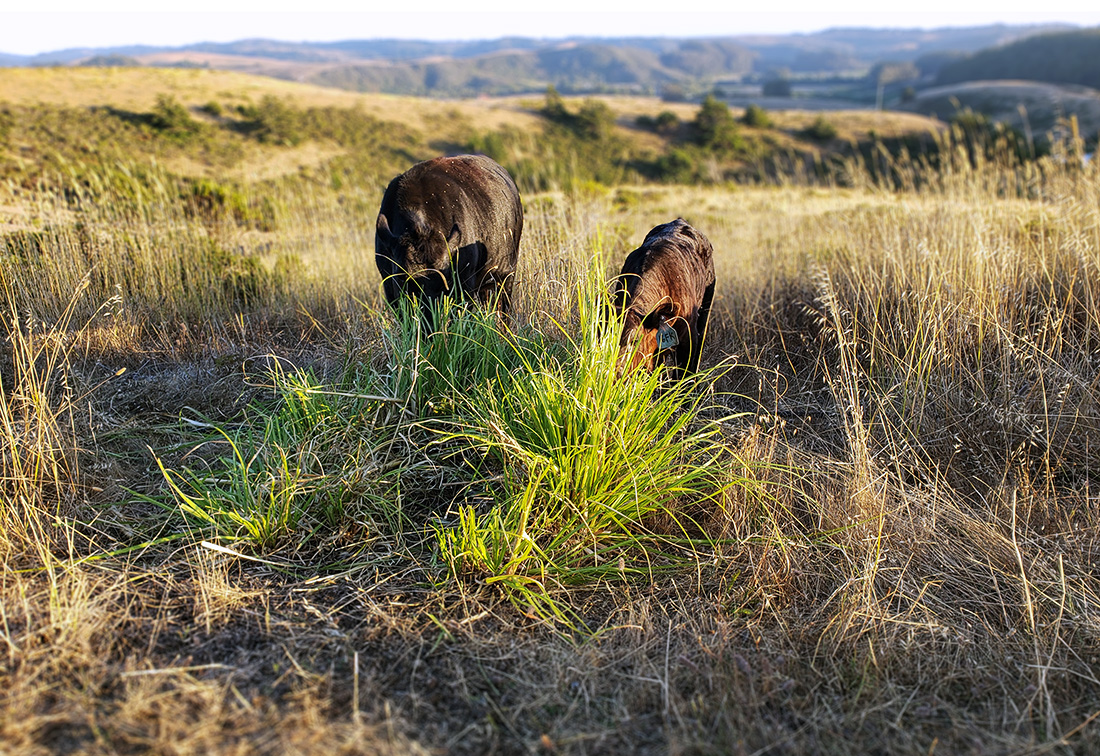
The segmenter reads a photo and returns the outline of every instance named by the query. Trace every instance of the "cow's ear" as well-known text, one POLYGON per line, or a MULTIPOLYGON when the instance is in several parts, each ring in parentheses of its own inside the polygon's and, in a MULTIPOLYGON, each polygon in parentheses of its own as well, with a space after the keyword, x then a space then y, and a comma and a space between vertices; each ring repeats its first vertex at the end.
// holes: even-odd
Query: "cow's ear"
POLYGON ((449 248, 455 248, 457 245, 461 234, 459 226, 456 221, 453 225, 448 235, 446 240, 449 248))
POLYGON ((376 229, 378 236, 387 242, 392 242, 395 238, 391 231, 385 215, 380 213, 377 218, 376 229))

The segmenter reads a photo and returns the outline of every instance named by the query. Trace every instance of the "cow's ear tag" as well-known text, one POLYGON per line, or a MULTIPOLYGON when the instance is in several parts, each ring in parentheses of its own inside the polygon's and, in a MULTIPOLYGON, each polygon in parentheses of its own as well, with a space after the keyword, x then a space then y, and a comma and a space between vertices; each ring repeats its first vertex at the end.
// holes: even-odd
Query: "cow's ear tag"
POLYGON ((674 328, 666 322, 661 322, 657 330, 657 342, 658 350, 665 350, 677 346, 679 342, 678 334, 674 328))

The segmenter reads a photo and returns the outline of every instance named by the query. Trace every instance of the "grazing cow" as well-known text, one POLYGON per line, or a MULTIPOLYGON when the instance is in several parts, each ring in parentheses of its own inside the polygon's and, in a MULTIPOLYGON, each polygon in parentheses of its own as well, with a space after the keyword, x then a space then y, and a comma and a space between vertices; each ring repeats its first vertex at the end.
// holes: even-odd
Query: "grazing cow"
POLYGON ((629 360, 629 370, 642 366, 651 371, 657 364, 672 362, 681 374, 697 371, 715 286, 712 245, 705 236, 680 218, 657 226, 648 233, 640 247, 629 254, 619 275, 612 284, 613 305, 619 314, 625 312, 623 329, 620 340, 620 361, 629 360))
POLYGON ((419 163, 392 180, 385 191, 376 224, 375 254, 388 302, 395 307, 403 294, 419 300, 425 324, 431 325, 430 302, 446 295, 475 296, 484 304, 495 301, 501 313, 510 310, 510 297, 523 223, 523 213, 518 190, 508 171, 491 159, 477 154, 452 157, 440 157, 419 163))

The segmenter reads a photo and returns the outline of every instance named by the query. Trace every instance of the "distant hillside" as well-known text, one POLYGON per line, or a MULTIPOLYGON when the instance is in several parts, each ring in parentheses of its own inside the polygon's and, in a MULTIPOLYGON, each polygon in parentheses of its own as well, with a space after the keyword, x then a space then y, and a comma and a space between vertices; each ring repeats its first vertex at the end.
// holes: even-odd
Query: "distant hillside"
POLYGON ((884 61, 910 62, 927 55, 946 52, 967 53, 1012 42, 1033 35, 1071 28, 1064 25, 1035 25, 1013 26, 997 24, 977 27, 927 29, 892 29, 834 28, 811 34, 739 37, 733 39, 757 54, 756 69, 761 72, 778 68, 786 68, 798 73, 850 71, 869 68, 876 63, 884 61))
POLYGON ((450 41, 403 40, 397 39, 351 40, 327 43, 298 43, 259 39, 244 40, 228 43, 200 43, 180 49, 229 55, 242 55, 303 62, 324 62, 358 60, 401 62, 437 57, 469 58, 509 50, 529 50, 547 46, 547 40, 528 38, 509 37, 494 40, 450 41))
POLYGON ((46 66, 74 64, 91 57, 116 54, 134 57, 159 51, 167 48, 142 45, 130 45, 101 48, 71 48, 30 56, 10 56, 18 61, 10 64, 21 66, 46 66))
POLYGON ((745 48, 723 41, 687 41, 662 54, 648 49, 604 44, 570 44, 530 51, 509 51, 467 58, 384 64, 373 63, 327 67, 303 77, 304 81, 354 90, 424 95, 450 95, 503 94, 541 91, 551 84, 565 92, 652 92, 669 83, 734 75, 740 76, 751 72, 754 55, 745 48))
POLYGON ((941 68, 936 79, 938 86, 970 81, 1014 79, 1078 85, 1100 89, 1100 28, 1035 36, 995 48, 981 51, 941 68))
POLYGON ((673 85, 676 92, 700 95, 720 84, 743 83, 759 86, 763 78, 778 73, 811 79, 824 76, 859 77, 884 60, 908 62, 946 53, 961 55, 1067 26, 1045 25, 1014 26, 994 25, 974 28, 914 29, 831 29, 811 34, 686 39, 651 37, 543 39, 521 38, 442 42, 388 39, 309 43, 254 39, 225 43, 204 43, 175 48, 136 46, 95 49, 70 49, 33 56, 0 56, 0 63, 11 65, 72 65, 122 54, 150 66, 201 67, 240 71, 367 92, 445 96, 539 92, 552 84, 563 92, 656 94, 673 85))
POLYGON ((1047 133, 1057 128, 1060 119, 1076 116, 1080 134, 1090 141, 1094 140, 1100 128, 1100 91, 1084 87, 1048 84, 1039 82, 1003 80, 999 81, 976 81, 924 89, 907 108, 916 112, 948 121, 959 113, 968 110, 988 116, 992 120, 1006 123, 1024 133, 1030 132, 1037 142, 1045 142, 1047 133))

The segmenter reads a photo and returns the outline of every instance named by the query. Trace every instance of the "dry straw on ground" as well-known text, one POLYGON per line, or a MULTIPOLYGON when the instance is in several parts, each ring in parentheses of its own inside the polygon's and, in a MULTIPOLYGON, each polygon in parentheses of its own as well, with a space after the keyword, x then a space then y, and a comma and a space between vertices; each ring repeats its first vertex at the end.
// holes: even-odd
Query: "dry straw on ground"
POLYGON ((681 214, 713 240, 719 283, 706 362, 724 361, 688 431, 714 428, 724 489, 716 500, 685 499, 626 528, 655 560, 651 570, 605 569, 596 579, 542 582, 560 616, 517 600, 500 574, 450 570, 430 530, 455 526, 459 511, 487 512, 497 469, 457 441, 425 443, 425 408, 367 400, 349 376, 374 373, 405 387, 391 366, 393 317, 381 309, 370 254, 372 188, 285 193, 276 227, 265 231, 195 221, 167 195, 151 198, 140 216, 84 206, 78 223, 58 221, 3 259, 2 455, 4 565, 0 583, 0 750, 13 753, 419 753, 423 752, 712 753, 1084 753, 1100 743, 1100 624, 1095 566, 1100 508, 1091 480, 1099 431, 1100 178, 1068 152, 1036 163, 958 160, 931 179, 887 192, 853 166, 846 187, 597 187, 529 196, 514 332, 543 337, 549 355, 578 327, 576 285, 598 252, 619 261, 653 225, 681 214), (311 461, 290 478, 318 507, 265 544, 224 537, 183 515, 156 462, 212 490, 230 490, 228 438, 241 451, 240 469, 276 457, 311 461), (293 257, 293 272, 226 289, 199 254, 211 241, 256 251, 267 271, 293 257), (287 377, 311 369, 313 384, 294 384, 304 407, 336 407, 301 436, 272 407, 271 366, 287 377), (670 559, 672 521, 694 540, 670 559), (399 428, 373 447, 370 432, 399 428))

